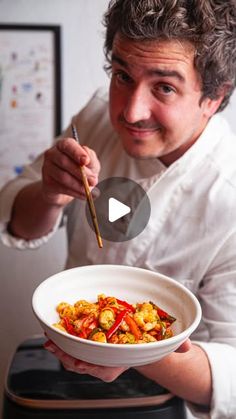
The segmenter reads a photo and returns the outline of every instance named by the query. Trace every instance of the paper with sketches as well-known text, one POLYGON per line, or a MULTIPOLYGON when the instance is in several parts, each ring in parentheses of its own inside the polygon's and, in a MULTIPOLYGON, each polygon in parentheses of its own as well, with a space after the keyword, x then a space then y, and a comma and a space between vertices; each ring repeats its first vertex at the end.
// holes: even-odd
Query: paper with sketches
POLYGON ((40 153, 51 144, 55 131, 54 76, 54 63, 53 36, 50 31, 30 30, 1 30, 0 35, 0 189, 6 181, 22 171, 23 166, 31 161, 40 153))

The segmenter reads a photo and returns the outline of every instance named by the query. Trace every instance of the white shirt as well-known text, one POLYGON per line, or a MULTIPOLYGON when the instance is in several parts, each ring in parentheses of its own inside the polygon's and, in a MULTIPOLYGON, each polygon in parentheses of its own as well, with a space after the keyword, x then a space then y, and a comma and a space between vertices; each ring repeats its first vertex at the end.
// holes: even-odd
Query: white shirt
MULTIPOLYGON (((200 326, 192 336, 192 340, 202 347, 207 354, 211 367, 213 382, 213 396, 210 414, 205 414, 190 406, 197 418, 228 419, 235 419, 236 415, 236 182, 236 139, 227 124, 219 114, 213 117, 196 143, 179 159, 167 168, 157 159, 137 160, 130 157, 124 151, 117 135, 110 124, 106 98, 102 93, 98 93, 90 102, 85 109, 73 118, 73 122, 78 128, 81 143, 87 145, 95 150, 101 162, 100 180, 114 176, 127 177, 141 184, 146 191, 151 201, 151 217, 145 230, 137 237, 130 241, 118 243, 104 241, 104 246, 102 250, 98 248, 94 235, 85 218, 85 202, 76 199, 66 208, 69 249, 67 268, 91 264, 119 264, 136 266, 160 272, 174 278, 190 289, 200 301, 203 314, 200 326)), ((21 248, 34 248, 47 241, 58 227, 60 219, 50 234, 37 240, 27 241, 11 237, 5 229, 10 218, 12 204, 17 193, 25 184, 40 179, 41 157, 35 163, 25 169, 24 173, 5 187, 0 194, 0 219, 1 239, 6 245, 21 248)), ((70 126, 63 135, 71 136, 70 126)))

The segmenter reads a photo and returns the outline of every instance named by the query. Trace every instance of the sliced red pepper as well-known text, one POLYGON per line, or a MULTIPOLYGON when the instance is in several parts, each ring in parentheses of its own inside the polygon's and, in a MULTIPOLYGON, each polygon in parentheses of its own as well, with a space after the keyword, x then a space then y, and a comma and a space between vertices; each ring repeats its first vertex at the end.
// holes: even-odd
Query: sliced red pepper
POLYGON ((106 333, 106 337, 108 341, 111 337, 117 330, 122 322, 128 311, 125 309, 126 310, 122 310, 117 316, 115 321, 111 327, 106 333))
POLYGON ((107 304, 107 298, 101 298, 98 300, 98 304, 100 310, 101 309, 107 304))
POLYGON ((116 298, 116 300, 118 304, 123 306, 129 311, 135 312, 135 310, 133 306, 125 301, 121 300, 120 300, 116 298))
POLYGON ((126 322, 130 329, 130 332, 135 336, 136 340, 138 340, 142 338, 142 334, 137 325, 135 321, 128 313, 125 318, 125 322, 126 322))
POLYGON ((89 336, 92 331, 98 327, 98 322, 95 318, 86 328, 85 331, 86 335, 86 339, 89 336))
POLYGON ((176 319, 176 318, 170 315, 166 312, 163 310, 159 308, 157 308, 157 312, 161 320, 167 320, 171 323, 173 323, 176 319))
POLYGON ((77 336, 84 339, 87 339, 88 333, 87 334, 86 330, 82 329, 82 330, 79 331, 81 332, 78 332, 77 336))
POLYGON ((173 323, 176 319, 176 318, 172 316, 163 310, 158 307, 158 306, 151 302, 150 302, 157 311, 158 315, 159 316, 161 320, 167 320, 171 323, 173 323))
POLYGON ((97 327, 98 322, 97 319, 92 316, 87 315, 83 317, 82 322, 80 329, 75 331, 75 334, 80 337, 86 339, 93 329, 97 327))
POLYGON ((77 334, 74 330, 74 328, 72 324, 71 325, 70 321, 68 317, 63 317, 64 325, 68 333, 73 335, 77 336, 77 334))
POLYGON ((91 328, 96 327, 98 322, 96 318, 94 316, 88 315, 84 317, 82 324, 82 328, 91 328))

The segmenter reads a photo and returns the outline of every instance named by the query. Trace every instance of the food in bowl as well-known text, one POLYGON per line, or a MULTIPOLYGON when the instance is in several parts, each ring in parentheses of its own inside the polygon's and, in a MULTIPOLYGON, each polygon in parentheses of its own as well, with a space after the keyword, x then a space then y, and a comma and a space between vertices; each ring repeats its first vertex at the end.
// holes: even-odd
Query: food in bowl
POLYGON ((154 342, 169 338, 173 336, 173 332, 171 326, 176 319, 151 301, 133 304, 130 304, 115 297, 106 296, 103 294, 99 294, 96 302, 89 302, 85 300, 78 300, 74 305, 64 302, 59 303, 56 309, 60 318, 59 322, 53 324, 54 326, 65 332, 78 337, 98 342, 116 344, 137 344, 154 342))
POLYGON ((90 265, 66 270, 53 275, 42 282, 34 292, 32 300, 33 311, 47 337, 66 353, 77 359, 97 365, 121 367, 129 367, 148 364, 155 362, 174 351, 192 334, 199 324, 201 317, 201 308, 197 299, 189 290, 176 280, 155 272, 140 268, 118 265, 90 265), (73 305, 77 298, 95 302, 100 293, 118 297, 122 300, 135 304, 139 301, 152 301, 156 303, 168 313, 172 314, 176 319, 172 324, 173 336, 169 338, 147 344, 112 344, 84 339, 64 332, 52 325, 58 321, 58 315, 56 308, 59 302, 65 301, 73 305))

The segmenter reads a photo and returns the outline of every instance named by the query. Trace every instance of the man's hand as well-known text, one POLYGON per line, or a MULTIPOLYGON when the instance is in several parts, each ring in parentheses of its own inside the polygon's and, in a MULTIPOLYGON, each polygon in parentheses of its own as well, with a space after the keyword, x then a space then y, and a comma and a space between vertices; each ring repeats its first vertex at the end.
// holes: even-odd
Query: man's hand
POLYGON ((11 220, 9 224, 9 229, 12 235, 26 240, 30 240, 41 237, 49 233, 55 224, 61 211, 72 199, 77 198, 85 199, 85 193, 81 178, 80 165, 83 165, 83 169, 87 177, 89 185, 91 189, 98 183, 98 176, 100 169, 100 164, 94 151, 86 147, 82 147, 73 138, 66 138, 58 141, 56 145, 45 152, 42 172, 43 180, 27 185, 19 191, 14 201, 11 220))
POLYGON ((81 374, 87 374, 93 376, 102 380, 105 382, 112 382, 126 370, 129 368, 122 367, 124 368, 118 367, 108 367, 100 366, 88 363, 74 358, 68 355, 59 348, 51 341, 47 341, 44 346, 47 350, 55 355, 61 362, 66 369, 73 372, 81 374))
MULTIPOLYGON (((54 354, 61 361, 63 365, 67 370, 81 374, 87 374, 93 376, 102 380, 106 382, 112 382, 126 370, 129 369, 124 367, 107 367, 94 365, 74 358, 68 355, 59 348, 50 340, 45 343, 45 348, 50 352, 54 354)), ((191 343, 189 339, 179 347, 176 352, 182 352, 180 353, 187 352, 191 347, 191 343)))
POLYGON ((62 206, 62 207, 66 205, 74 198, 86 199, 79 166, 83 166, 90 187, 92 188, 98 183, 98 176, 100 169, 100 164, 95 152, 86 146, 80 146, 73 138, 64 138, 66 139, 59 140, 56 145, 45 152, 44 157, 44 162, 42 170, 43 177, 42 188, 43 197, 48 204, 62 206))
MULTIPOLYGON (((211 373, 207 356, 205 352, 200 347, 195 344, 191 344, 189 338, 174 352, 153 363, 144 366, 134 367, 135 369, 146 377, 154 381, 174 394, 188 401, 204 406, 209 407, 211 402, 212 390, 212 384, 211 373)), ((45 348, 56 355, 56 356, 62 363, 66 369, 81 374, 87 374, 95 377, 107 382, 112 382, 128 368, 99 366, 78 360, 66 354, 51 341, 45 342, 45 348)))

